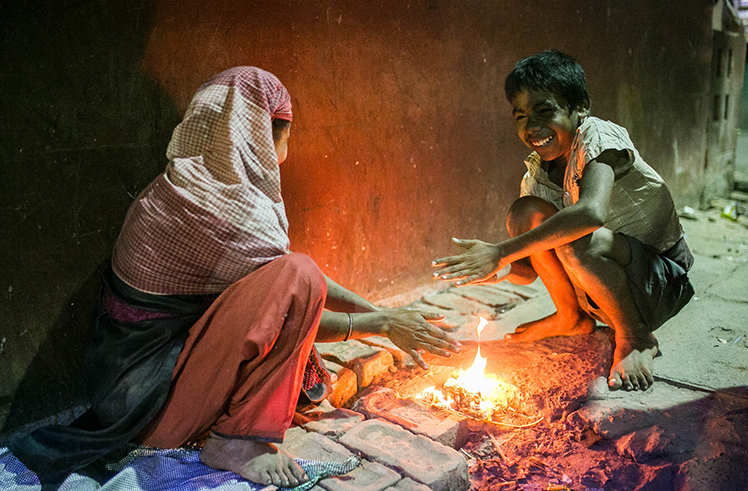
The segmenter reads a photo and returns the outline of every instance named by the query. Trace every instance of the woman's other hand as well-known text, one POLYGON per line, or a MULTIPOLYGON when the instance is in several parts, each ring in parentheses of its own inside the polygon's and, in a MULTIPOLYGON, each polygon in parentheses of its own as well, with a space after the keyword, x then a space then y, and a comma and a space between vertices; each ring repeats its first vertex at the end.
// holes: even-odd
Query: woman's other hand
POLYGON ((421 356, 420 352, 425 351, 437 355, 449 358, 454 353, 461 353, 461 344, 435 325, 445 319, 442 315, 404 308, 396 309, 383 309, 379 312, 382 316, 381 334, 388 337, 395 345, 410 355, 421 368, 428 369, 428 365, 421 356))

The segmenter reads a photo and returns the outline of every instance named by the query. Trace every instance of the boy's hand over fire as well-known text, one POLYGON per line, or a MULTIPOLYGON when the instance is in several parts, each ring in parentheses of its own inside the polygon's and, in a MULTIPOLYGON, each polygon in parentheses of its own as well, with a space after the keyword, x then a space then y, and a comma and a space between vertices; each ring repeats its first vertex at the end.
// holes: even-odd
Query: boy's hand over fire
POLYGON ((492 244, 478 240, 464 240, 453 238, 455 244, 465 249, 465 252, 459 255, 442 258, 432 261, 432 267, 442 268, 433 273, 434 279, 439 279, 443 281, 455 281, 455 286, 461 286, 484 283, 495 283, 508 275, 511 269, 511 263, 504 263, 504 255, 499 244, 492 244))

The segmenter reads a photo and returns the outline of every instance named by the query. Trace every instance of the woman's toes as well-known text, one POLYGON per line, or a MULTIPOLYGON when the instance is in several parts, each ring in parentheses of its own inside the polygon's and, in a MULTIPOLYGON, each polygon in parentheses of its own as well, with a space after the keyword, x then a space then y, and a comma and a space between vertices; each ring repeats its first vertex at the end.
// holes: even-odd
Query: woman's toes
POLYGON ((272 473, 271 471, 272 480, 272 484, 277 486, 281 486, 284 485, 285 477, 281 475, 278 471, 273 471, 272 473))
POLYGON ((273 478, 269 471, 264 471, 260 473, 261 484, 273 484, 273 478))
POLYGON ((298 464, 294 462, 290 467, 291 473, 293 476, 299 483, 303 483, 309 480, 309 479, 305 472, 298 464))

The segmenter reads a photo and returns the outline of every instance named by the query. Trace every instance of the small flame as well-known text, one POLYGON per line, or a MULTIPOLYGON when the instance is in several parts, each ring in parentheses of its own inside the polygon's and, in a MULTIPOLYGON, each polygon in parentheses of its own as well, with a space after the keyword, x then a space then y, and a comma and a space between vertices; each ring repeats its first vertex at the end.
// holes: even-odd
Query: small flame
POLYGON ((483 330, 487 324, 488 322, 484 317, 480 316, 478 316, 479 320, 479 323, 477 327, 478 342, 480 343, 480 335, 483 330))
MULTIPOLYGON (((487 324, 487 320, 479 315, 479 323, 477 327, 478 341, 479 345, 473 365, 465 371, 461 369, 458 377, 452 377, 444 383, 445 390, 456 389, 466 391, 479 398, 478 407, 470 407, 471 412, 476 413, 482 418, 490 419, 492 414, 501 406, 506 406, 508 402, 515 394, 516 388, 512 385, 501 381, 492 376, 485 375, 485 370, 488 360, 480 355, 480 334, 487 324)), ((425 389, 415 397, 437 407, 454 409, 455 401, 451 396, 432 386, 425 389)))

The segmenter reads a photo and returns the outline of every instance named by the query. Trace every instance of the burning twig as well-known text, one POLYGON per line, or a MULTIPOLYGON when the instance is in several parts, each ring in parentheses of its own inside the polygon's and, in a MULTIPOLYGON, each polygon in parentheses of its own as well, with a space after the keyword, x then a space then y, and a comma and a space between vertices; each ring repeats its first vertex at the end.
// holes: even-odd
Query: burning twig
POLYGON ((513 434, 508 438, 503 441, 504 442, 499 443, 493 434, 489 431, 486 432, 491 440, 494 447, 501 457, 504 462, 508 464, 509 460, 501 447, 505 443, 512 439, 516 435, 513 434))
POLYGON ((529 461, 539 467, 545 469, 550 467, 543 461, 536 457, 532 456, 528 458, 529 461))
POLYGON ((514 425, 512 424, 493 421, 484 421, 495 425, 496 425, 514 428, 517 429, 526 428, 534 426, 538 424, 542 421, 543 421, 544 417, 540 417, 539 419, 531 423, 520 425, 514 425))
POLYGON ((469 459, 473 461, 477 461, 479 459, 477 459, 468 452, 461 448, 460 451, 464 453, 469 459))

